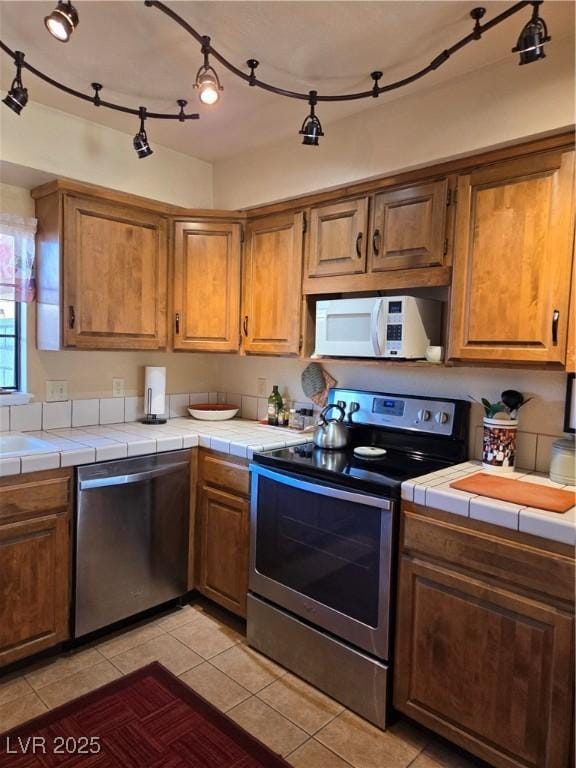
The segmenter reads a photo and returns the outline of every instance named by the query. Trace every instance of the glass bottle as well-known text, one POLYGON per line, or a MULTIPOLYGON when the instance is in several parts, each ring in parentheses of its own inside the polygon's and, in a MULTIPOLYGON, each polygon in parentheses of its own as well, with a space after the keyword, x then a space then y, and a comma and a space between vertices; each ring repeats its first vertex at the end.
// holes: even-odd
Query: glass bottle
POLYGON ((273 385, 273 390, 268 399, 268 424, 274 426, 278 426, 279 420, 279 415, 283 406, 282 396, 280 395, 278 385, 273 385))

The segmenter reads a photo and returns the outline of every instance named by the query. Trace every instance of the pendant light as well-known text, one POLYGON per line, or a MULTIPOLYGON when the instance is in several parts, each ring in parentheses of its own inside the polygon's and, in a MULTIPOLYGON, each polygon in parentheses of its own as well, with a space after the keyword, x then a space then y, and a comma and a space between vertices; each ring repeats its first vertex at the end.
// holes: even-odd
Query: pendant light
POLYGON ((195 82, 193 87, 199 91, 199 97, 202 103, 209 105, 216 103, 219 99, 220 93, 223 89, 216 72, 209 62, 210 41, 209 37, 204 36, 202 39, 202 52, 204 55, 204 63, 199 69, 196 75, 195 82))
POLYGON ((24 53, 20 51, 15 52, 16 75, 12 82, 11 86, 3 101, 12 111, 19 115, 28 102, 28 91, 23 85, 21 77, 21 71, 24 58, 24 53))
POLYGON ((62 42, 67 42, 79 23, 79 16, 77 11, 69 0, 59 0, 57 6, 44 20, 45 26, 53 37, 62 42))
POLYGON ((315 106, 317 102, 317 91, 312 90, 309 94, 310 113, 305 119, 299 132, 299 134, 303 136, 302 144, 310 146, 318 146, 320 137, 325 136, 319 120, 315 113, 315 106))
POLYGON ((139 109, 140 123, 140 128, 138 132, 134 137, 133 142, 133 146, 139 159, 141 159, 149 156, 154 153, 149 144, 145 128, 146 112, 147 112, 146 107, 141 106, 139 109))
POLYGON ((533 4, 533 11, 531 19, 524 27, 521 32, 516 45, 511 51, 520 54, 520 65, 528 64, 541 59, 545 58, 544 44, 551 40, 544 20, 540 18, 538 11, 538 7, 543 0, 536 0, 533 4))

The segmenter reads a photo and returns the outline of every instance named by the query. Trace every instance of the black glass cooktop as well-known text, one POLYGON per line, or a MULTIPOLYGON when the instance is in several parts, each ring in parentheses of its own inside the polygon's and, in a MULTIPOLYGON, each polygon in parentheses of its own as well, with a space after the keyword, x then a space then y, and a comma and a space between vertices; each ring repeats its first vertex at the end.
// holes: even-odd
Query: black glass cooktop
POLYGON ((255 463, 279 470, 352 487, 356 489, 396 498, 400 496, 400 486, 403 481, 444 468, 454 462, 388 448, 382 458, 360 458, 355 456, 352 448, 337 451, 316 448, 312 442, 298 446, 273 450, 254 454, 253 459, 255 463))

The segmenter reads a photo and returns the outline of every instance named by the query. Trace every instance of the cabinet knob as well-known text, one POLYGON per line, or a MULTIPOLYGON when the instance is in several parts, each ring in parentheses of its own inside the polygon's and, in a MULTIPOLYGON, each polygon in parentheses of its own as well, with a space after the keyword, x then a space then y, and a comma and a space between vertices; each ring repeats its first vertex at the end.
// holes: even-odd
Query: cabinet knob
POLYGON ((379 229, 375 229, 373 233, 372 243, 374 255, 378 255, 380 251, 380 233, 379 229))
POLYGON ((560 314, 558 309, 554 309, 552 316, 552 343, 557 346, 558 340, 558 328, 559 318, 560 314))
POLYGON ((72 329, 75 327, 75 310, 73 305, 69 305, 69 328, 72 329))
POLYGON ((178 335, 180 332, 180 313, 176 313, 175 318, 175 333, 178 335))
POLYGON ((248 335, 248 318, 247 314, 244 318, 243 323, 243 329, 245 337, 249 336, 248 335))
POLYGON ((362 255, 361 246, 363 235, 362 231, 357 235, 356 242, 356 253, 359 259, 362 255))

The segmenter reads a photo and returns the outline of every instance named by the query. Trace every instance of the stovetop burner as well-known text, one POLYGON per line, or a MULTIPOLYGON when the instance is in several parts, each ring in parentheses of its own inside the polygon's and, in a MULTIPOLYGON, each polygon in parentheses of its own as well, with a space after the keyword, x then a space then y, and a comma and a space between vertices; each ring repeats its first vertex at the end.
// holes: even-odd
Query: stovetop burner
POLYGON ((338 403, 345 411, 350 446, 343 450, 325 450, 318 448, 312 443, 254 454, 253 462, 298 476, 312 477, 321 482, 338 484, 388 497, 399 498, 401 482, 453 465, 467 459, 469 403, 465 401, 340 389, 330 391, 329 403, 338 403))

